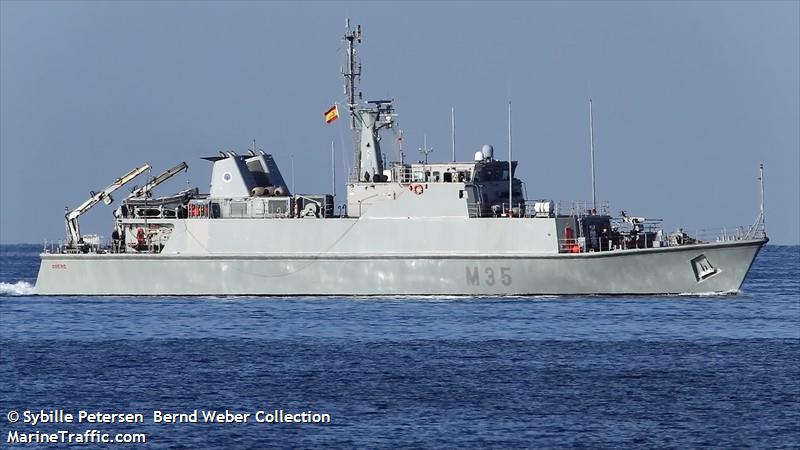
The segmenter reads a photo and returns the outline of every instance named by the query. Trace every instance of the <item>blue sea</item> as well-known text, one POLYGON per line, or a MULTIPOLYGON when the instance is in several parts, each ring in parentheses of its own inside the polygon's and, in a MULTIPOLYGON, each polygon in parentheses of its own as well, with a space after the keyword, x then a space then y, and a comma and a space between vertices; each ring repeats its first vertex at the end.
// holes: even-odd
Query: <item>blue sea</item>
MULTIPOLYGON (((146 435, 146 444, 111 444, 110 448, 502 448, 800 448, 800 246, 767 246, 757 259, 739 295, 695 297, 398 298, 148 298, 35 297, 31 295, 39 263, 37 246, 2 246, 0 256, 0 448, 49 448, 55 444, 9 444, 11 434, 84 433, 91 429, 114 436, 125 433, 146 435), (24 412, 37 413, 55 411, 142 414, 143 423, 26 423, 24 412), (251 414, 246 423, 154 423, 154 412, 189 414, 196 410, 251 414), (278 421, 275 414, 328 413, 329 423, 301 423, 278 421), (274 414, 271 423, 253 419, 258 411, 274 414), (14 424, 11 411, 21 415, 14 424)), ((109 448, 109 444, 91 443, 80 448, 109 448)))

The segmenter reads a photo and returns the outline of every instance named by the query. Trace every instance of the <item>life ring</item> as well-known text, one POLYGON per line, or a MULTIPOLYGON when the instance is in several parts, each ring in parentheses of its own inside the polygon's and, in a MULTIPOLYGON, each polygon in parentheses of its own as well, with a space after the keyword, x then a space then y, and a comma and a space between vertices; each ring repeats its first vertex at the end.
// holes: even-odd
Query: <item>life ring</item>
POLYGON ((416 195, 420 195, 424 193, 424 187, 420 184, 418 184, 413 186, 413 191, 416 195))

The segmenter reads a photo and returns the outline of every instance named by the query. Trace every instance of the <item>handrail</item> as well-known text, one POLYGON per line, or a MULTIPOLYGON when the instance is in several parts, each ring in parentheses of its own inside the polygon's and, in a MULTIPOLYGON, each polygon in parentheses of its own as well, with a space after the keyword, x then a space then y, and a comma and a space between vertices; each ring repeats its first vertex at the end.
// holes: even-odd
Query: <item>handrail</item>
MULTIPOLYGON (((689 245, 731 242, 760 239, 767 237, 762 224, 756 221, 756 224, 748 226, 727 227, 716 229, 700 229, 688 234, 683 228, 669 234, 658 229, 653 229, 639 234, 634 238, 626 238, 627 235, 621 235, 605 237, 598 237, 601 241, 599 245, 600 251, 623 251, 637 249, 659 247, 679 247, 689 245)), ((559 253, 583 253, 589 251, 588 238, 582 237, 573 237, 571 238, 558 238, 559 253)))
POLYGON ((605 200, 599 201, 597 210, 595 210, 592 201, 584 201, 580 200, 566 201, 561 200, 556 202, 556 215, 580 216, 599 215, 609 215, 610 207, 609 201, 605 200))
POLYGON ((762 223, 758 221, 755 224, 742 226, 717 228, 713 229, 697 229, 692 237, 702 243, 715 242, 725 242, 746 240, 761 239, 767 237, 762 223))

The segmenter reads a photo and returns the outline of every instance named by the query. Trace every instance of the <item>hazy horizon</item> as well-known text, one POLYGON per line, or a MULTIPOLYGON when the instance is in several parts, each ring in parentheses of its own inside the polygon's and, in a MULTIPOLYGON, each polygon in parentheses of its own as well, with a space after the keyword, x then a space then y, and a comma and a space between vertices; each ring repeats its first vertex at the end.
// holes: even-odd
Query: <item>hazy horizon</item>
MULTIPOLYGON (((513 101, 514 155, 529 198, 590 200, 588 98, 593 98, 598 199, 610 200, 613 214, 623 209, 634 215, 665 219, 665 229, 712 229, 753 224, 759 208, 758 164, 765 163, 767 230, 773 244, 800 245, 800 2, 787 2, 409 3, 135 2, 0 2, 0 244, 33 243, 64 238, 64 208, 73 208, 129 170, 148 161, 156 174, 185 160, 190 170, 158 188, 165 195, 190 185, 207 192, 211 165, 199 159, 225 149, 246 150, 252 141, 275 157, 287 182, 291 183, 291 155, 298 192, 330 192, 330 143, 336 142, 337 199, 342 200, 346 164, 352 166, 352 150, 346 118, 325 126, 321 114, 336 102, 343 105, 341 40, 345 16, 364 27, 364 41, 359 48, 364 99, 395 98, 407 159, 418 160, 424 134, 434 150, 430 160, 450 159, 450 107, 456 108, 457 159, 468 160, 483 143, 492 144, 499 159, 507 158, 507 102, 513 101)), ((113 209, 101 204, 81 218, 81 232, 111 235, 113 209)), ((393 160, 396 152, 394 136, 385 133, 382 150, 393 160)), ((128 190, 123 187, 115 196, 115 207, 128 190)), ((144 184, 144 175, 128 186, 144 184)))

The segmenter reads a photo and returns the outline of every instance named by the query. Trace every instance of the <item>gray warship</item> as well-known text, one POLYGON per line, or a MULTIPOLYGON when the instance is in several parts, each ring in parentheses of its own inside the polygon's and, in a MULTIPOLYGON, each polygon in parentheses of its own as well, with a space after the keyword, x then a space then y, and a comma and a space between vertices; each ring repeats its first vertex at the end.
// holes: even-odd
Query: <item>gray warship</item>
MULTIPOLYGON (((80 232, 78 217, 99 203, 113 204, 113 193, 152 168, 146 164, 131 170, 66 214, 67 239, 56 245, 45 245, 35 289, 38 295, 369 296, 479 296, 725 294, 738 292, 760 248, 768 242, 765 230, 763 191, 763 166, 761 170, 761 207, 754 223, 709 237, 662 230, 661 222, 623 213, 613 217, 606 202, 587 202, 565 202, 527 198, 523 182, 515 176, 518 162, 511 159, 509 104, 509 160, 498 159, 491 145, 476 146, 472 160, 441 162, 420 162, 387 161, 381 150, 381 133, 397 127, 393 100, 362 102, 356 88, 362 71, 356 57, 356 46, 362 42, 362 31, 348 25, 344 38, 347 59, 343 71, 347 114, 355 139, 354 169, 346 182, 346 201, 337 208, 332 193, 310 195, 291 192, 272 155, 254 148, 241 155, 229 150, 204 159, 212 164, 210 192, 202 194, 196 187, 167 196, 154 196, 155 187, 188 168, 183 162, 133 189, 114 211, 114 230, 108 244, 80 232)), ((326 122, 338 118, 338 105, 325 114, 326 122)))

